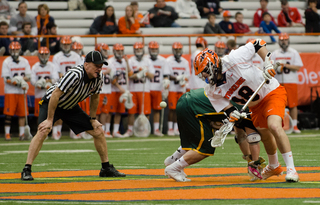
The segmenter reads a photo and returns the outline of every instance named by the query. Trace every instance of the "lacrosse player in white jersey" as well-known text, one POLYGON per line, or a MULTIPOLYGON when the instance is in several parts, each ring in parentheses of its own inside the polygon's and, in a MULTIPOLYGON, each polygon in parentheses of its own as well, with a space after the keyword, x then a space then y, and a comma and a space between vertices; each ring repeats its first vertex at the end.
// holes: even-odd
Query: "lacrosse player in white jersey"
POLYGON ((169 86, 170 82, 168 78, 163 76, 165 72, 165 69, 167 69, 166 64, 166 59, 163 57, 159 55, 159 46, 158 42, 154 41, 150 41, 148 45, 149 55, 148 57, 155 71, 154 77, 152 81, 151 82, 150 89, 151 103, 151 107, 153 111, 154 133, 157 136, 163 136, 163 133, 159 130, 160 112, 162 108, 160 106, 161 101, 166 99, 167 97, 168 92, 164 91, 163 93, 162 90, 163 90, 169 86))
MULTIPOLYGON (((267 84, 263 85, 257 94, 249 104, 248 106, 250 110, 252 121, 254 125, 260 133, 263 142, 268 155, 269 163, 263 170, 261 174, 264 180, 274 175, 278 175, 282 174, 282 168, 278 161, 277 149, 277 145, 286 164, 287 170, 286 181, 291 182, 296 182, 300 180, 295 168, 290 143, 288 137, 282 128, 285 109, 287 98, 285 88, 273 77, 276 73, 270 59, 271 53, 267 51, 265 40, 257 39, 233 51, 221 59, 210 49, 205 50, 196 56, 195 65, 195 73, 210 84, 205 87, 206 94, 214 107, 218 112, 228 106, 230 99, 239 105, 244 105, 254 92, 262 83, 267 81, 267 84), (264 69, 261 70, 252 64, 252 58, 257 52, 264 61, 264 69)), ((241 113, 237 110, 231 110, 229 116, 238 119, 246 117, 246 113, 241 113)), ((247 137, 249 143, 257 143, 260 139, 256 137, 247 137)))
MULTIPOLYGON (((53 60, 52 61, 55 65, 58 70, 59 76, 60 78, 70 69, 75 66, 83 63, 81 60, 80 55, 73 51, 71 51, 71 46, 72 41, 70 36, 63 36, 60 40, 60 44, 61 50, 53 56, 53 60)), ((61 138, 62 120, 58 120, 55 124, 52 129, 52 135, 53 139, 59 140, 61 138)), ((70 137, 77 139, 81 138, 80 135, 78 136, 72 134, 72 131, 70 137)))
MULTIPOLYGON (((11 56, 7 57, 3 62, 2 67, 2 76, 4 79, 5 85, 4 90, 5 96, 4 109, 3 113, 5 116, 4 128, 5 128, 5 140, 11 140, 10 132, 11 122, 12 117, 16 114, 19 118, 19 139, 24 141, 25 115, 25 108, 24 103, 27 103, 27 101, 24 97, 24 93, 27 92, 29 87, 27 82, 30 81, 31 73, 29 62, 24 58, 18 55, 21 50, 21 46, 19 42, 14 41, 9 44, 9 52, 11 56)), ((28 107, 26 112, 28 116, 28 107)))
POLYGON ((191 89, 195 89, 202 88, 207 84, 199 78, 193 73, 195 73, 193 67, 193 62, 197 54, 201 52, 203 50, 208 47, 207 41, 202 37, 198 37, 196 40, 195 44, 197 48, 196 51, 193 52, 191 56, 191 75, 189 81, 189 88, 191 89))
POLYGON ((279 44, 280 48, 274 51, 270 58, 276 62, 280 62, 281 66, 276 70, 277 74, 275 77, 279 82, 280 84, 284 86, 287 92, 288 102, 287 100, 287 105, 289 108, 294 128, 293 129, 293 133, 301 133, 297 126, 298 108, 297 110, 298 102, 298 84, 297 86, 298 80, 298 71, 303 65, 301 58, 298 52, 294 49, 289 46, 289 35, 286 33, 281 33, 279 36, 279 44))
POLYGON ((131 109, 128 109, 128 127, 127 131, 124 135, 125 137, 129 137, 133 135, 133 126, 135 118, 135 114, 142 113, 142 107, 144 107, 143 113, 148 116, 151 112, 150 86, 150 79, 153 79, 155 73, 154 68, 151 63, 148 57, 144 55, 144 45, 140 42, 136 42, 133 46, 134 51, 134 55, 129 60, 129 64, 131 72, 134 72, 130 78, 129 85, 129 90, 132 95, 132 101, 134 105, 131 109), (144 96, 144 102, 143 99, 143 94, 144 96), (144 106, 141 105, 144 104, 144 106))
POLYGON ((120 133, 119 128, 120 127, 121 115, 126 112, 125 108, 125 103, 127 99, 131 96, 129 91, 126 91, 128 81, 126 77, 126 70, 129 70, 128 60, 124 53, 124 47, 121 43, 117 43, 113 45, 113 49, 114 57, 111 57, 108 61, 108 67, 111 68, 113 73, 116 78, 112 80, 111 91, 111 95, 109 100, 108 98, 108 104, 110 105, 109 110, 110 113, 115 113, 113 126, 113 130, 112 135, 116 138, 123 138, 124 136, 120 133))
POLYGON ((226 48, 227 48, 225 43, 222 41, 217 41, 215 44, 215 51, 220 58, 224 56, 226 53, 226 48))
POLYGON ((46 90, 52 86, 52 84, 53 84, 59 80, 59 75, 55 66, 53 63, 48 61, 50 56, 50 52, 48 48, 46 47, 41 47, 38 51, 38 56, 39 62, 35 63, 32 68, 31 77, 31 84, 34 85, 35 89, 34 116, 37 117, 39 116, 39 104, 42 104, 41 99, 45 94, 46 90))
POLYGON ((189 62, 184 58, 182 56, 183 50, 183 45, 179 42, 174 42, 172 46, 173 55, 167 58, 167 65, 169 73, 164 74, 170 76, 170 81, 171 79, 169 90, 168 102, 169 106, 168 129, 168 135, 170 136, 179 135, 178 125, 177 123, 175 110, 178 99, 185 93, 186 89, 186 84, 190 76, 189 62))
MULTIPOLYGON (((110 132, 110 128, 111 116, 109 112, 110 110, 111 87, 111 80, 113 76, 113 70, 108 66, 103 65, 102 67, 103 81, 102 89, 100 93, 100 96, 99 103, 97 111, 97 116, 99 116, 99 121, 101 122, 105 137, 107 138, 111 138, 113 137, 110 132)), ((109 51, 109 47, 107 44, 103 43, 99 43, 95 45, 95 50, 99 51, 102 55, 105 60, 107 60, 109 56, 108 51, 109 51)))

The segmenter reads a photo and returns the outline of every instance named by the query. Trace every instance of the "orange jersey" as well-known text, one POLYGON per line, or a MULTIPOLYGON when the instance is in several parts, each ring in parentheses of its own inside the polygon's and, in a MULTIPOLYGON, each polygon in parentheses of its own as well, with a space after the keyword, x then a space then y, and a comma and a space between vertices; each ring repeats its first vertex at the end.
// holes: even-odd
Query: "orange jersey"
POLYGON ((126 27, 126 21, 124 16, 122 17, 120 17, 118 23, 119 33, 122 34, 134 34, 138 29, 139 31, 140 25, 137 19, 135 19, 135 23, 133 24, 130 23, 132 22, 128 22, 129 26, 129 28, 126 27))

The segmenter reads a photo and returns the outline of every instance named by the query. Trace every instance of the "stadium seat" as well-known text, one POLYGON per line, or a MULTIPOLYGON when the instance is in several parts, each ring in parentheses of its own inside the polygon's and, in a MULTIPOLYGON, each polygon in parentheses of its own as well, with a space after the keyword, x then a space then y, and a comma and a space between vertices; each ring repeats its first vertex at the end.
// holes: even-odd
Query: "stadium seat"
MULTIPOLYGON (((45 1, 47 2, 39 1, 27 1, 28 11, 31 10, 37 10, 39 4, 47 4, 51 11, 52 10, 66 10, 68 9, 68 5, 67 1, 45 1)), ((18 3, 19 5, 20 1, 8 1, 11 7, 12 6, 14 8, 18 8, 18 3)))

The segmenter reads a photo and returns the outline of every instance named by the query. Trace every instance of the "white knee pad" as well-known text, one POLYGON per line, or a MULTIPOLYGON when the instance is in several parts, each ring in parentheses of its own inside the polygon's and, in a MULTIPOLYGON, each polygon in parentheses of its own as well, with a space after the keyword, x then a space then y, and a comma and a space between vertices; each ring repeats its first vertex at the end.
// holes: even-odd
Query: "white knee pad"
POLYGON ((251 144, 260 142, 261 138, 261 136, 257 133, 252 133, 248 135, 247 138, 248 143, 251 144))

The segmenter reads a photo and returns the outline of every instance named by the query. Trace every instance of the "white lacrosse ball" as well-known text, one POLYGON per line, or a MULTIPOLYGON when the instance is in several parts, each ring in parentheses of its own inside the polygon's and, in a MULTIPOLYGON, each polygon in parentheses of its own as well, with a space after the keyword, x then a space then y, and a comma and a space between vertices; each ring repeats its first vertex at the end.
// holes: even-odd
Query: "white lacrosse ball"
POLYGON ((161 109, 162 108, 166 108, 167 107, 167 103, 164 101, 163 100, 160 104, 161 109))

